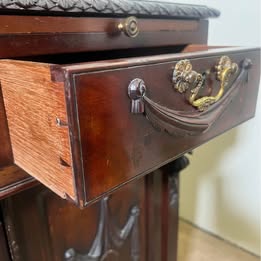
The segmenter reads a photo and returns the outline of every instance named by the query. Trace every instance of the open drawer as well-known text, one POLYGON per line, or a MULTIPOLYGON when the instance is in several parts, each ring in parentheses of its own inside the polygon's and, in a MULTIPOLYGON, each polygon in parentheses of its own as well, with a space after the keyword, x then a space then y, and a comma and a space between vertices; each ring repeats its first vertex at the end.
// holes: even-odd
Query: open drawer
POLYGON ((43 63, 9 60, 0 60, 0 77, 15 164, 22 168, 62 197, 70 199, 82 207, 134 179, 148 173, 239 124, 254 116, 257 98, 260 74, 260 50, 253 48, 213 48, 198 46, 186 48, 183 53, 65 65, 55 65, 43 63))

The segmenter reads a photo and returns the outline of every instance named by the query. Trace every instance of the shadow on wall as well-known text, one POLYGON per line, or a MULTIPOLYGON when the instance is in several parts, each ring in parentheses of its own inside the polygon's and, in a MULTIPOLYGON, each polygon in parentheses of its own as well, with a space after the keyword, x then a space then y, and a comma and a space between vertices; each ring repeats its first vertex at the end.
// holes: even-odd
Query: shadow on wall
MULTIPOLYGON (((206 230, 225 238, 237 238, 237 242, 246 242, 250 245, 260 248, 260 231, 256 229, 256 225, 252 223, 247 214, 241 211, 238 201, 232 202, 231 197, 227 198, 226 195, 230 195, 231 183, 225 184, 228 177, 222 173, 222 168, 228 168, 232 166, 222 166, 226 161, 224 158, 234 145, 240 142, 237 129, 233 129, 196 150, 191 158, 191 164, 187 169, 181 173, 181 191, 182 189, 180 204, 182 217, 191 221, 206 230)), ((232 180, 234 187, 237 183, 237 179, 241 178, 231 171, 231 176, 228 180, 232 180)), ((189 254, 189 244, 185 248, 189 254)), ((242 195, 246 192, 242 190, 242 195)))

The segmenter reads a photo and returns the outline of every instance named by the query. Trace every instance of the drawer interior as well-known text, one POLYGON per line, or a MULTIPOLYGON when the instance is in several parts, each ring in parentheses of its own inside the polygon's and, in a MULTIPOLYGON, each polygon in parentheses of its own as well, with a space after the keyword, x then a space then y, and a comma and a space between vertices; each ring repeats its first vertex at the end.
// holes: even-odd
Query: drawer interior
POLYGON ((30 61, 49 64, 65 65, 70 64, 91 62, 100 61, 119 59, 133 58, 138 57, 144 57, 167 54, 184 53, 191 53, 202 51, 207 51, 212 49, 216 49, 225 48, 224 46, 218 46, 198 45, 192 44, 188 45, 184 44, 185 45, 167 46, 163 47, 140 48, 130 49, 127 51, 124 49, 105 51, 90 52, 70 53, 59 54, 49 55, 44 55, 21 57, 15 59, 17 60, 26 61, 30 61))
POLYGON ((198 45, 182 46, 178 52, 152 55, 148 52, 138 57, 131 57, 134 53, 127 58, 120 52, 115 55, 96 58, 85 59, 88 55, 81 57, 61 57, 60 64, 49 63, 51 57, 35 57, 35 61, 17 60, 0 60, 0 78, 14 158, 14 163, 64 198, 70 199, 83 207, 127 183, 148 173, 173 160, 177 157, 254 116, 259 81, 260 67, 260 52, 258 48, 233 48, 213 47, 198 45), (171 79, 175 65, 180 60, 190 60, 195 70, 201 73, 208 69, 213 69, 217 60, 223 56, 228 56, 240 65, 245 58, 251 59, 253 64, 247 78, 239 84, 239 92, 227 105, 222 114, 208 131, 195 135, 171 135, 156 128, 146 118, 144 114, 136 115, 130 113, 130 102, 127 89, 129 82, 135 78, 142 78, 148 86, 149 97, 158 103, 175 110, 197 113, 195 109, 185 100, 185 96, 174 91, 171 79))

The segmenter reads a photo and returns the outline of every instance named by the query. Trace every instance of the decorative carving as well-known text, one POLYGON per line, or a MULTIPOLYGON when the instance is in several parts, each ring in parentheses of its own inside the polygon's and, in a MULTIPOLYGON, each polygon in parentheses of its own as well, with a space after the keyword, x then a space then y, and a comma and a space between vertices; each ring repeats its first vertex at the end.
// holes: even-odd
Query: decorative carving
POLYGON ((170 207, 174 208, 177 205, 179 196, 178 195, 178 180, 177 175, 170 174, 169 177, 169 203, 170 207))
POLYGON ((200 74, 192 70, 192 65, 189 60, 182 60, 177 63, 174 70, 173 75, 173 79, 174 89, 181 93, 185 93, 189 89, 190 93, 188 96, 188 100, 191 105, 195 107, 200 111, 204 111, 208 109, 210 105, 214 104, 221 99, 232 75, 238 71, 238 65, 232 62, 230 58, 226 56, 222 56, 219 60, 217 65, 215 68, 216 74, 216 78, 220 83, 220 88, 218 94, 215 96, 207 96, 198 98, 199 91, 205 87, 205 74, 210 74, 210 70, 206 71, 209 73, 200 74))
POLYGON ((218 10, 200 5, 192 5, 172 3, 163 2, 159 1, 157 2, 137 0, 0 0, 0 7, 4 9, 14 9, 18 11, 25 10, 31 10, 61 12, 67 12, 71 13, 73 12, 87 14, 95 13, 101 15, 122 15, 126 16, 133 15, 141 17, 146 16, 159 16, 183 18, 187 18, 204 19, 213 17, 217 17, 221 14, 218 10))
POLYGON ((179 194, 178 188, 179 190, 178 177, 179 173, 189 165, 189 160, 186 156, 182 156, 174 161, 168 165, 167 165, 169 169, 168 168, 169 178, 169 203, 170 207, 175 208, 178 203, 179 198, 178 194, 179 194))
POLYGON ((138 219, 140 212, 139 208, 135 206, 131 208, 130 215, 124 227, 120 230, 114 223, 112 219, 111 221, 108 205, 108 196, 101 201, 100 219, 98 228, 96 236, 90 249, 88 254, 83 255, 78 253, 72 248, 65 252, 65 261, 95 261, 106 260, 110 258, 113 260, 119 260, 119 254, 117 249, 121 248, 129 236, 132 238, 130 240, 131 244, 130 254, 133 261, 139 261, 139 240, 138 219))
MULTIPOLYGON (((150 99, 146 94, 146 86, 143 80, 138 78, 131 81, 128 87, 128 93, 131 100, 131 113, 138 114, 145 113, 146 117, 157 130, 161 131, 165 131, 171 135, 177 136, 194 135, 203 133, 208 130, 226 109, 228 105, 236 96, 244 84, 241 83, 244 83, 248 77, 248 72, 252 65, 251 59, 245 59, 240 63, 241 71, 224 95, 222 93, 224 88, 221 85, 221 97, 206 111, 201 111, 193 112, 172 110, 150 99)), ((237 67, 235 66, 225 68, 222 79, 223 84, 227 83, 226 79, 230 72, 234 71, 233 67, 237 67)), ((180 88, 186 89, 187 85, 179 85, 180 88)), ((197 78, 198 77, 193 74, 192 79, 197 78)), ((204 97, 194 101, 197 102, 206 97, 204 97)))

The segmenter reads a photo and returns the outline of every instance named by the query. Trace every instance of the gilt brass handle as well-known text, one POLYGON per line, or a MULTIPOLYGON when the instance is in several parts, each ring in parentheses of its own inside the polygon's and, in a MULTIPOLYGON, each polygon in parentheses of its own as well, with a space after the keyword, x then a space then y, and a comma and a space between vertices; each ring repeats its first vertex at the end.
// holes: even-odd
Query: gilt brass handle
POLYGON ((236 78, 231 83, 229 87, 224 93, 224 88, 225 88, 231 75, 237 71, 238 67, 237 65, 232 63, 228 57, 222 57, 215 69, 217 79, 221 82, 219 91, 216 96, 210 96, 196 99, 199 91, 195 88, 204 87, 204 74, 200 74, 192 70, 192 67, 189 61, 187 62, 182 61, 183 70, 180 70, 178 75, 177 65, 174 74, 176 81, 174 87, 181 92, 185 92, 192 86, 198 86, 191 89, 189 99, 192 105, 198 108, 199 111, 184 111, 174 110, 152 100, 147 94, 147 87, 144 80, 138 78, 134 79, 129 83, 128 90, 128 95, 131 101, 131 114, 144 114, 156 129, 165 131, 171 135, 179 136, 200 134, 206 132, 222 114, 241 89, 245 86, 247 86, 248 74, 252 64, 251 60, 246 58, 239 63, 240 71, 236 78), (207 111, 206 109, 212 104, 213 104, 207 111))
POLYGON ((208 109, 209 106, 215 103, 220 100, 224 93, 225 88, 228 84, 231 77, 234 74, 238 71, 238 65, 232 62, 228 56, 222 56, 218 62, 215 68, 216 75, 216 79, 220 82, 220 87, 218 93, 214 96, 207 96, 198 98, 199 92, 204 87, 205 77, 204 75, 192 70, 192 65, 189 60, 182 60, 177 63, 174 70, 173 75, 173 79, 174 89, 181 93, 186 93, 184 92, 190 91, 188 98, 189 103, 200 111, 204 111, 208 109))
POLYGON ((127 18, 122 22, 118 25, 118 27, 119 31, 123 32, 125 35, 131 38, 134 38, 138 36, 139 32, 138 21, 136 17, 132 16, 127 18))

